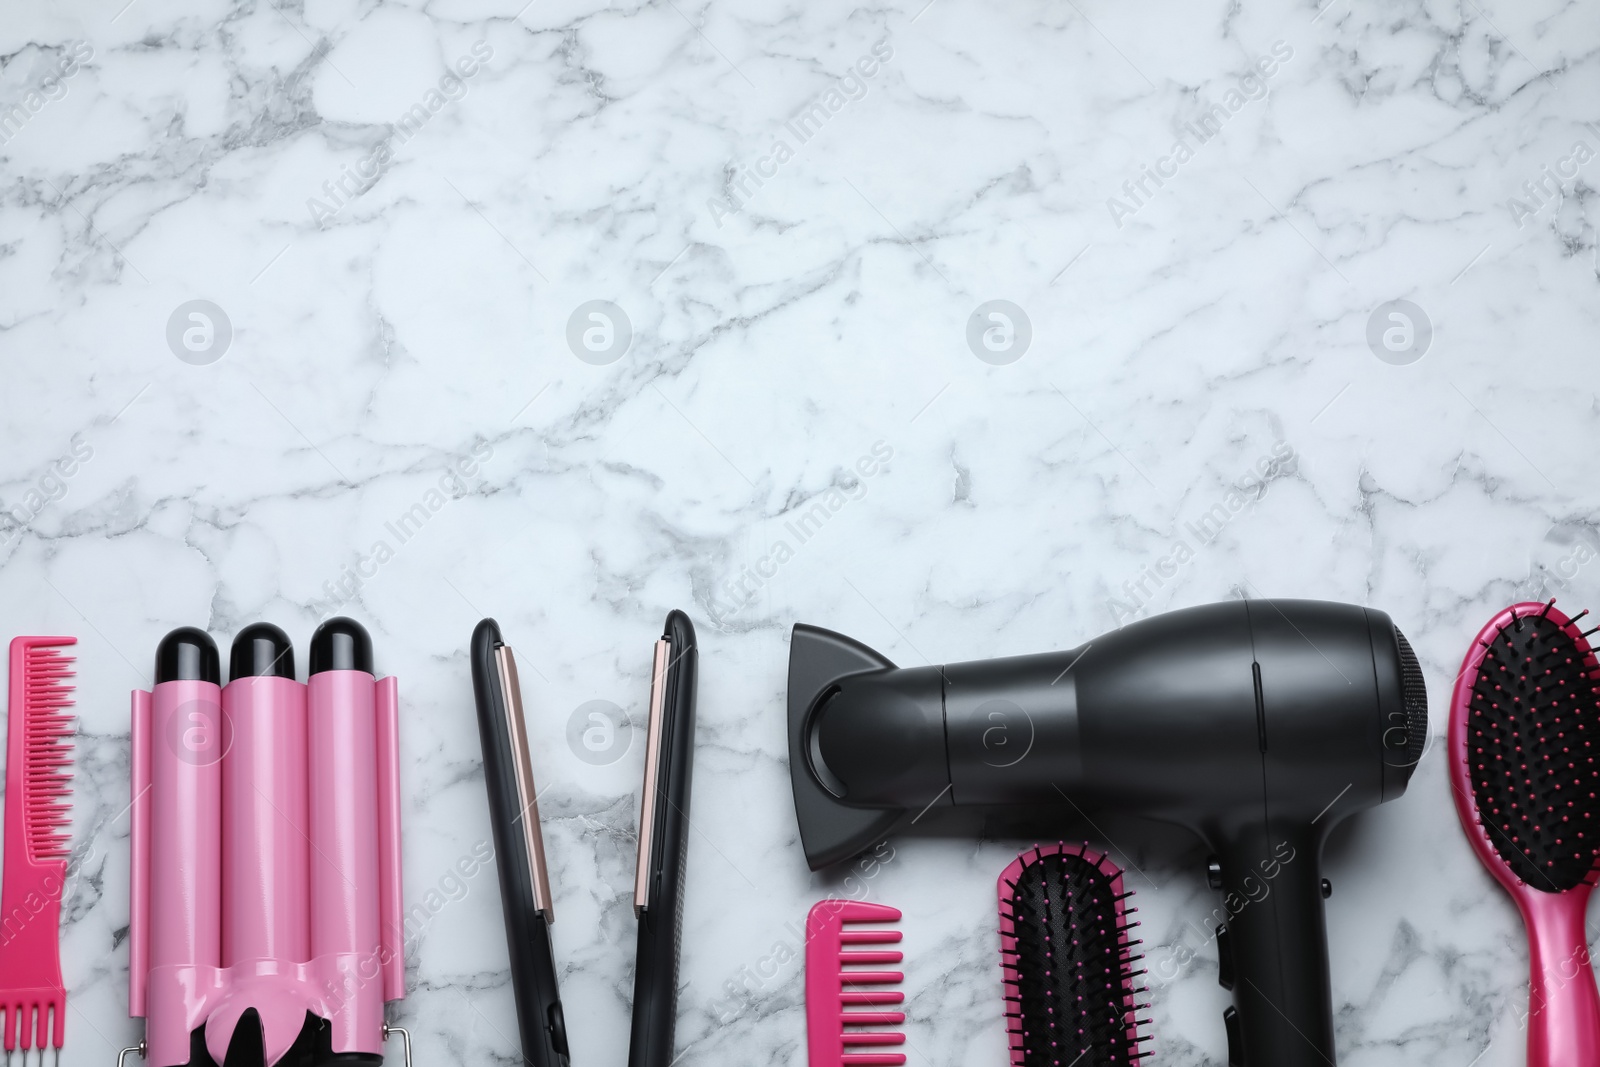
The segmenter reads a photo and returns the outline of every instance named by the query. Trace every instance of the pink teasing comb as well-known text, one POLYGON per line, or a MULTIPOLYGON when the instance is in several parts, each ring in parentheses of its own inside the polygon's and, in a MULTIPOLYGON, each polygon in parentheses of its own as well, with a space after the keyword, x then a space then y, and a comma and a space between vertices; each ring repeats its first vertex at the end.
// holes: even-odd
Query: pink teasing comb
POLYGON ((59 963, 59 912, 68 851, 66 829, 70 811, 70 717, 65 710, 72 702, 73 657, 56 648, 76 643, 73 637, 17 637, 10 645, 3 886, 0 891, 0 1011, 4 1018, 4 1047, 8 1061, 19 1040, 24 1053, 37 1045, 41 1056, 48 1040, 59 1051, 63 1044, 65 995, 59 963))
POLYGON ((907 1062, 904 1054, 896 1052, 848 1052, 845 1048, 899 1045, 905 1043, 903 1033, 853 1029, 865 1025, 901 1025, 905 1018, 903 1012, 872 1010, 845 1011, 846 1006, 875 1006, 901 1003, 905 996, 897 990, 850 988, 857 986, 875 987, 902 982, 902 972, 849 969, 845 965, 897 964, 904 958, 899 950, 844 950, 845 945, 894 944, 902 939, 899 931, 844 929, 846 923, 899 921, 902 912, 884 905, 841 900, 823 900, 813 906, 807 916, 806 973, 806 997, 809 1067, 897 1067, 907 1062))

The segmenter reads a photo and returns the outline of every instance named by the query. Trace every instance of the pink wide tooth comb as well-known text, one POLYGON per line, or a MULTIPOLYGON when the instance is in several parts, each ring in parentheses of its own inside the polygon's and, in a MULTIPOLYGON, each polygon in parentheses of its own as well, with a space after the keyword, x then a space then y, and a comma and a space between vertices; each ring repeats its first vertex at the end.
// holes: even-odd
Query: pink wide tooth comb
POLYGON ((65 992, 60 971, 59 914, 68 852, 66 827, 70 812, 70 746, 73 657, 55 647, 76 644, 73 637, 17 637, 10 644, 3 885, 0 891, 0 913, 6 918, 0 936, 0 1011, 4 1017, 4 1046, 7 1063, 20 1040, 24 1063, 31 1048, 39 1047, 41 1063, 47 1042, 59 1052, 64 1040, 65 992))
POLYGON ((845 949, 846 945, 874 945, 899 943, 900 931, 845 928, 848 923, 899 921, 902 912, 886 905, 842 900, 822 900, 809 910, 806 926, 806 997, 809 1067, 898 1067, 907 1061, 903 1052, 854 1052, 846 1049, 901 1045, 905 1040, 903 1032, 856 1029, 863 1026, 903 1025, 905 1017, 902 1011, 873 1010, 878 1006, 902 1003, 905 995, 901 991, 875 988, 904 981, 902 972, 855 968, 901 963, 904 954, 894 949, 845 949), (849 1006, 868 1010, 846 1010, 849 1006))

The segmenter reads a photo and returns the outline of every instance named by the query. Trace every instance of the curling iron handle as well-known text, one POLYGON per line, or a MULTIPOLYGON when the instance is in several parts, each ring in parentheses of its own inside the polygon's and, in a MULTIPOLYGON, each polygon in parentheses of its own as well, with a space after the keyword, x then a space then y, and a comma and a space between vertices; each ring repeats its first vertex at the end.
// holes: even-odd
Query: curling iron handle
POLYGON ((1330 1067, 1336 1062, 1331 1002, 1331 987, 1320 869, 1321 833, 1314 826, 1283 823, 1273 832, 1259 822, 1240 827, 1214 841, 1220 860, 1227 919, 1218 936, 1219 969, 1224 986, 1232 981, 1236 1015, 1226 1016, 1230 1067, 1330 1067))

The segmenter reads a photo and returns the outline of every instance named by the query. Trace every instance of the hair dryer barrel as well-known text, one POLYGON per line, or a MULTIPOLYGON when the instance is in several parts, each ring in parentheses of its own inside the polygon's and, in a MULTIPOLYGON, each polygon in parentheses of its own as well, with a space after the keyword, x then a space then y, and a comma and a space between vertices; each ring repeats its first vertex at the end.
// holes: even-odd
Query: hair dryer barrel
POLYGON ((156 659, 156 684, 150 698, 149 736, 142 739, 148 750, 150 799, 148 873, 148 1001, 146 1005, 148 1061, 155 1067, 186 1063, 190 1057, 191 999, 186 992, 200 977, 193 969, 221 966, 221 834, 222 762, 228 743, 222 711, 218 652, 209 635, 187 626, 170 632, 159 644, 156 659))
POLYGON ((934 802, 961 805, 1099 803, 1111 801, 1146 812, 1180 809, 1202 791, 1212 803, 1260 801, 1259 756, 1253 711, 1254 700, 1248 630, 1236 605, 1218 605, 1224 608, 1188 641, 1172 641, 1173 616, 1162 616, 1063 652, 858 674, 840 679, 815 710, 811 764, 832 793, 847 803, 921 808, 934 802), (1196 758, 1207 752, 1226 756, 1230 766, 1196 758), (1254 770, 1254 779, 1233 772, 1254 770))

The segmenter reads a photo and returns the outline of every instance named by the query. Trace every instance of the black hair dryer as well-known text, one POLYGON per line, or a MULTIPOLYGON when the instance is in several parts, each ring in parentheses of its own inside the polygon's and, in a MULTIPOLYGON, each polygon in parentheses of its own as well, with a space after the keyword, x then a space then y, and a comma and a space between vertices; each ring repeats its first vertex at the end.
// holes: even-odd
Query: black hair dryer
POLYGON ((1328 830, 1349 814, 1402 795, 1426 741, 1428 701, 1416 656, 1386 613, 1356 606, 1304 600, 1251 600, 1192 607, 1136 622, 1068 651, 924 668, 902 668, 843 635, 803 624, 793 627, 788 690, 790 766, 801 839, 812 870, 849 858, 933 808, 946 805, 1114 809, 1184 824, 1211 847, 1210 884, 1225 892, 1226 920, 1217 930, 1220 978, 1235 998, 1225 1017, 1230 1063, 1239 1067, 1329 1067, 1335 1056, 1320 854, 1328 830))

